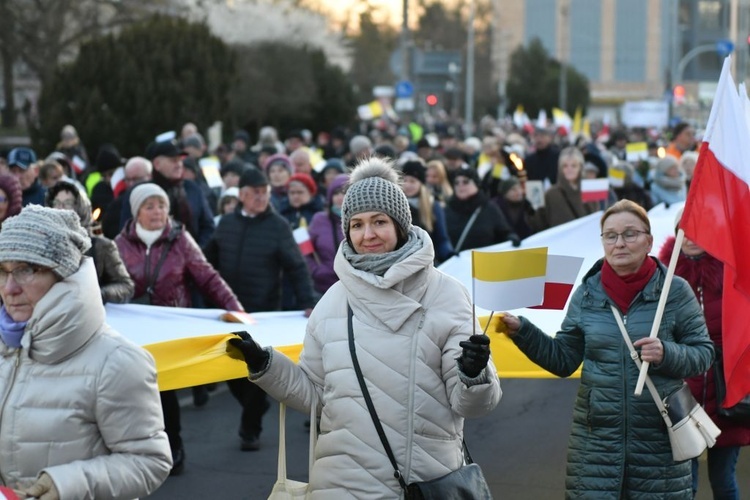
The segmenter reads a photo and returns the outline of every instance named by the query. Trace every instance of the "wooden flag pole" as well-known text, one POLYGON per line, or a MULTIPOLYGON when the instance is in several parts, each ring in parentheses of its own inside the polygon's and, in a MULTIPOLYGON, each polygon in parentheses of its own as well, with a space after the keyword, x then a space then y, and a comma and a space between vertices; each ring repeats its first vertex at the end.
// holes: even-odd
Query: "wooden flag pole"
MULTIPOLYGON (((679 255, 684 237, 684 231, 680 228, 677 233, 674 246, 670 260, 667 273, 659 300, 655 317, 649 337, 654 338, 657 336, 670 288, 679 255)), ((634 394, 637 396, 641 395, 650 363, 648 362, 643 362, 641 367, 634 394)))

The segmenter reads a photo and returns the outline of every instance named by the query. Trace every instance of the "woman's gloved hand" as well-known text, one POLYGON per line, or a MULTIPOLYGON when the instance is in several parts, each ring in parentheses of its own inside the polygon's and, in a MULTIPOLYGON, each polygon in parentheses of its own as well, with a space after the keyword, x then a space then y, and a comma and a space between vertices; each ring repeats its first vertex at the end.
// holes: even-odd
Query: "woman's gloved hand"
POLYGON ((490 342, 489 336, 483 335, 472 335, 468 341, 462 341, 458 344, 463 350, 462 354, 458 359, 459 366, 462 372, 470 378, 476 378, 484 369, 488 363, 490 355, 490 350, 489 346, 490 342))
POLYGON ((59 500, 59 493, 55 485, 50 476, 46 473, 42 473, 34 484, 29 487, 22 490, 22 492, 26 494, 28 498, 37 498, 40 500, 59 500))
POLYGON ((233 338, 228 340, 227 352, 231 357, 245 361, 249 369, 253 373, 257 373, 263 371, 266 367, 270 357, 269 353, 260 346, 251 336, 248 332, 245 331, 231 332, 240 338, 233 338))

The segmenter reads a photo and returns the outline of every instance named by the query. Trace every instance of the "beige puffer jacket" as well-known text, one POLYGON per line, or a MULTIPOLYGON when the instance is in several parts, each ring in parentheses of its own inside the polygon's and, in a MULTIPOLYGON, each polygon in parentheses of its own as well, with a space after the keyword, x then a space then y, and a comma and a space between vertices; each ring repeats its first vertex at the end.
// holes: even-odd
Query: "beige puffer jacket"
POLYGON ((86 257, 81 268, 70 277, 55 284, 37 304, 25 330, 21 349, 12 349, 0 343, 0 483, 13 486, 21 482, 32 482, 43 471, 50 475, 63 500, 106 499, 131 499, 146 495, 155 490, 168 476, 171 466, 171 453, 165 433, 153 359, 145 350, 129 342, 104 323, 105 317, 93 262, 86 257))
POLYGON ((307 412, 315 393, 322 397, 321 433, 315 452, 316 460, 310 480, 312 499, 348 498, 371 499, 391 499, 399 497, 401 491, 365 404, 353 367, 348 345, 347 301, 354 311, 353 327, 358 358, 372 398, 401 471, 407 483, 437 478, 462 466, 463 421, 465 417, 478 417, 488 414, 502 397, 499 382, 492 362, 474 381, 459 374, 456 361, 462 351, 458 344, 473 333, 471 300, 466 290, 459 282, 435 269, 432 264, 434 255, 430 238, 423 230, 414 227, 421 239, 422 247, 402 261, 395 264, 381 277, 354 269, 339 251, 335 263, 335 269, 341 280, 330 288, 315 308, 309 321, 299 366, 278 352, 273 353, 268 369, 255 377, 255 382, 275 398, 299 410, 307 412))

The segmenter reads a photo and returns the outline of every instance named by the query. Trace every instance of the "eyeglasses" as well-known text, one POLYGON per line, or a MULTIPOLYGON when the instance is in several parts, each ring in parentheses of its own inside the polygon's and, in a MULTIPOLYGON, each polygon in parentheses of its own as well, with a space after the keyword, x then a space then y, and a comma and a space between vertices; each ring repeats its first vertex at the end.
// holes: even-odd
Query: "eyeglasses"
POLYGON ((70 199, 68 200, 60 200, 56 199, 52 201, 52 207, 58 209, 73 209, 75 205, 75 200, 70 199))
POLYGON ((601 235, 602 241, 607 244, 612 245, 616 243, 618 239, 618 237, 622 236, 624 242, 628 243, 632 243, 636 241, 640 234, 649 234, 649 232, 645 231, 629 229, 621 233, 614 232, 614 231, 603 233, 601 235))
POLYGON ((50 269, 36 266, 19 266, 10 271, 0 268, 0 286, 5 286, 8 280, 9 275, 12 275, 15 282, 20 285, 25 285, 30 283, 35 275, 35 274, 49 270, 50 269))

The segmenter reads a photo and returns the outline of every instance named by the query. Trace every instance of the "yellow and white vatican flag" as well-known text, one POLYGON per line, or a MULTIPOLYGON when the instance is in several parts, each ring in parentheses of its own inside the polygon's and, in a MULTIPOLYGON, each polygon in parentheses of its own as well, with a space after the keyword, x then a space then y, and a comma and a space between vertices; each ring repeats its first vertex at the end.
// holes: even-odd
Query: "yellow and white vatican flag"
POLYGON ((544 299, 545 280, 547 269, 547 248, 540 248, 494 252, 472 251, 473 298, 475 306, 491 311, 502 311, 541 305, 544 299))

